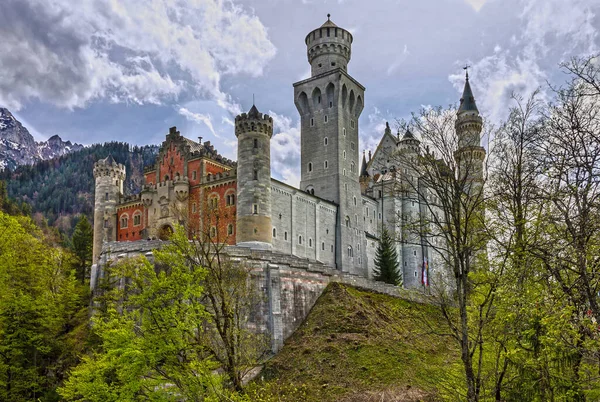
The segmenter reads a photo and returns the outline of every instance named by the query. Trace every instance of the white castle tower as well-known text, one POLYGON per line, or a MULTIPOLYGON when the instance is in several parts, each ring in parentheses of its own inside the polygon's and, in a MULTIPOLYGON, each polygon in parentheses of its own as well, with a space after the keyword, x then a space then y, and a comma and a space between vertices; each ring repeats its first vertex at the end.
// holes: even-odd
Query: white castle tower
POLYGON ((98 161, 94 164, 93 172, 95 180, 94 230, 93 253, 93 263, 97 264, 102 247, 103 242, 116 241, 117 220, 116 207, 123 192, 123 188, 126 172, 125 166, 116 162, 110 155, 106 158, 98 161))
POLYGON ((350 273, 367 276, 364 229, 363 224, 363 208, 359 180, 359 149, 358 120, 364 105, 364 87, 348 74, 347 66, 351 56, 352 34, 346 30, 337 26, 330 20, 328 14, 328 20, 320 27, 309 33, 305 38, 308 60, 311 65, 311 77, 294 84, 294 100, 301 117, 301 178, 300 189, 338 204, 338 219, 336 227, 336 264, 337 268, 350 273))

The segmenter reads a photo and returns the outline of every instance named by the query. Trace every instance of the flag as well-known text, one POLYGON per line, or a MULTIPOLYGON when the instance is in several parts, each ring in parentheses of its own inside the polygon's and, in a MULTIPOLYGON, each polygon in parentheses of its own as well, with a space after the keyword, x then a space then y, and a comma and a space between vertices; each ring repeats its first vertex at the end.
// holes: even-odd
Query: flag
POLYGON ((427 257, 424 257, 423 261, 422 272, 422 284, 425 286, 429 286, 428 271, 429 269, 428 264, 427 257))

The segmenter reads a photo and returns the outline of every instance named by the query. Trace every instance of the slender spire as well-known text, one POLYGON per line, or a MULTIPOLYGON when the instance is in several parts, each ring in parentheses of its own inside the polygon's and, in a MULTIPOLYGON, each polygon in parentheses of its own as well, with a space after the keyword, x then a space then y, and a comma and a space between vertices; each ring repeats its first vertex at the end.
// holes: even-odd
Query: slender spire
POLYGON ((367 163, 365 153, 365 152, 363 149, 363 154, 361 170, 360 176, 362 177, 366 177, 369 176, 367 169, 367 163))
POLYGON ((468 70, 469 66, 467 65, 462 68, 466 71, 466 75, 465 84, 462 96, 460 100, 460 105, 457 114, 460 114, 466 112, 474 112, 479 113, 475 101, 471 87, 469 81, 468 70))
POLYGON ((391 128, 390 130, 389 122, 386 122, 385 134, 390 134, 391 136, 391 128))

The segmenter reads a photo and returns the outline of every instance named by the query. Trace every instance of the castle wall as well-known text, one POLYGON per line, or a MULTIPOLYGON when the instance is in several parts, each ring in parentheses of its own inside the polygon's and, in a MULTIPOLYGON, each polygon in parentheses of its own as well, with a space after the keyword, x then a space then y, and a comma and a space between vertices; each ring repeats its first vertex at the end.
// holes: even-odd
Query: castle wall
POLYGON ((337 215, 337 207, 333 204, 272 179, 271 183, 272 189, 272 225, 275 230, 272 242, 274 250, 317 261, 332 267, 335 267, 335 231, 337 215))
MULTIPOLYGON (((406 290, 400 288, 353 275, 344 274, 323 264, 269 250, 257 250, 244 247, 229 246, 225 250, 233 262, 243 264, 250 270, 257 289, 264 295, 260 304, 252 315, 252 326, 270 335, 272 351, 277 352, 283 345, 283 341, 291 335, 304 320, 327 285, 331 282, 338 282, 418 302, 426 302, 427 298, 423 294, 406 290)), ((159 241, 141 241, 133 243, 129 242, 125 243, 121 242, 105 243, 101 259, 101 263, 92 267, 91 285, 94 291, 104 275, 104 267, 110 262, 141 255, 152 259, 152 250, 160 248, 164 243, 159 241)))
POLYGON ((124 206, 119 206, 117 209, 117 241, 134 241, 144 239, 145 217, 144 205, 140 202, 135 203, 124 206), (127 221, 127 227, 122 226, 124 217, 127 221), (139 215, 139 223, 136 224, 135 215, 139 215))

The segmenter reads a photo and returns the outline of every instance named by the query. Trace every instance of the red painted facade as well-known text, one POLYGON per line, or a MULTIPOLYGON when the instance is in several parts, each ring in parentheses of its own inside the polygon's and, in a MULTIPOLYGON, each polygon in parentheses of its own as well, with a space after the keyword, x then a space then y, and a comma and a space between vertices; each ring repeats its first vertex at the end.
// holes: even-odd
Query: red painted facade
POLYGON ((145 220, 146 214, 144 206, 141 202, 132 204, 128 204, 125 206, 121 206, 117 208, 117 237, 118 241, 134 241, 143 239, 143 230, 145 227, 145 220), (139 215, 139 219, 135 217, 139 215))

